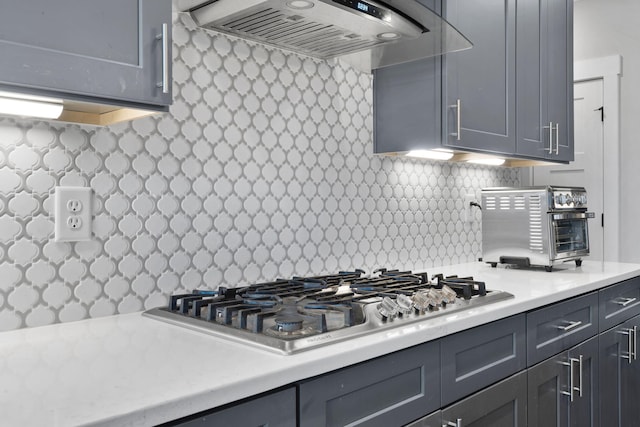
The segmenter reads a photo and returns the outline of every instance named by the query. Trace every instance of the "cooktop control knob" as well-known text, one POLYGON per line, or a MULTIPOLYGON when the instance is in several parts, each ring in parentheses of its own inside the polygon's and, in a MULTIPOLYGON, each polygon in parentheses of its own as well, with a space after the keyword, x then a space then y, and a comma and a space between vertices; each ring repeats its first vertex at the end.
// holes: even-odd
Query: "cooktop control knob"
POLYGON ((397 316, 400 308, 396 302, 396 301, 387 296, 386 295, 378 306, 378 311, 383 321, 392 320, 397 316))

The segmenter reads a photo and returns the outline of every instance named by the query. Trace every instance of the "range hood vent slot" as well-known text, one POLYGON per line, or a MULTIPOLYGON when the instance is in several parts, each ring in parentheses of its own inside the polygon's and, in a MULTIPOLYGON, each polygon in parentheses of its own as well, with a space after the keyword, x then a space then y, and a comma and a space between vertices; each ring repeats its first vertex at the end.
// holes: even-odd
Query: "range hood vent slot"
POLYGON ((291 15, 271 8, 262 8, 242 15, 218 21, 214 24, 207 24, 203 27, 213 30, 220 30, 246 38, 263 42, 276 44, 280 47, 310 56, 322 59, 330 59, 338 56, 363 50, 384 43, 380 40, 367 40, 352 32, 347 32, 337 26, 315 22, 298 14, 291 15))
POLYGON ((201 0, 175 0, 179 10, 190 12, 196 24, 204 28, 225 33, 324 60, 339 57, 366 71, 468 48, 472 46, 468 40, 446 21, 416 0, 243 0, 217 0, 205 2, 201 0))

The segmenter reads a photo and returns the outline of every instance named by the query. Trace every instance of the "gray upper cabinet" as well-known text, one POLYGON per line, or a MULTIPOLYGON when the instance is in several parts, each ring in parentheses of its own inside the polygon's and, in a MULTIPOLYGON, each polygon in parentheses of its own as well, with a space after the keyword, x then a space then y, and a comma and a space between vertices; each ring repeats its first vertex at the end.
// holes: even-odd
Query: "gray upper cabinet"
POLYGON ((171 101, 170 65, 171 61, 171 0, 166 0, 4 0, 0 17, 0 55, 4 59, 0 63, 0 87, 20 92, 46 94, 76 101, 97 102, 159 110, 166 110, 171 101))
POLYGON ((461 151, 489 153, 507 157, 562 162, 573 161, 573 14, 573 0, 459 0, 435 1, 420 0, 424 4, 439 12, 473 42, 473 48, 443 56, 376 70, 374 74, 374 153, 404 152, 416 149, 448 148, 461 151))
POLYGON ((516 0, 448 0, 443 3, 443 14, 446 19, 473 42, 473 49, 447 54, 444 60, 443 75, 445 135, 446 145, 454 148, 501 153, 513 153, 515 148, 516 116, 516 68, 515 64, 516 52, 516 0))
MULTIPOLYGON (((441 148, 441 112, 442 108, 441 91, 441 57, 437 56, 408 63, 375 70, 373 74, 374 118, 374 153, 404 152, 420 149, 441 148)), ((424 5, 439 13, 440 0, 418 0, 424 5)))
POLYGON ((520 155, 557 161, 567 162, 574 159, 573 136, 573 1, 545 0, 518 0, 517 23, 517 79, 518 83, 517 132, 516 152, 520 155))
POLYGON ((434 57, 396 66, 379 69, 374 72, 374 152, 378 153, 395 152, 405 152, 413 150, 441 148, 441 98, 440 71, 441 57, 434 57))

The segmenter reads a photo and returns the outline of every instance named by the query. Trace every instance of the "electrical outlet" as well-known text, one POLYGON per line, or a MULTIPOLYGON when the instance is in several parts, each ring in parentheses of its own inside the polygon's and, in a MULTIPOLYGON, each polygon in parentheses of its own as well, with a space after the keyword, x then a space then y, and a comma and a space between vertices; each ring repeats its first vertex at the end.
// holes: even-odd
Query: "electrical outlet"
POLYGON ((67 222, 67 227, 73 230, 81 228, 82 224, 82 221, 80 217, 76 215, 73 215, 68 217, 67 222))
POLYGON ((466 222, 473 222, 474 218, 471 203, 475 201, 476 198, 474 194, 467 194, 464 196, 463 219, 466 222))
POLYGON ((67 208, 68 212, 73 212, 77 213, 81 211, 82 209, 82 204, 80 200, 76 199, 69 199, 67 203, 67 208))
POLYGON ((91 188, 85 187, 55 187, 55 242, 89 241, 91 237, 91 198, 92 192, 91 188))

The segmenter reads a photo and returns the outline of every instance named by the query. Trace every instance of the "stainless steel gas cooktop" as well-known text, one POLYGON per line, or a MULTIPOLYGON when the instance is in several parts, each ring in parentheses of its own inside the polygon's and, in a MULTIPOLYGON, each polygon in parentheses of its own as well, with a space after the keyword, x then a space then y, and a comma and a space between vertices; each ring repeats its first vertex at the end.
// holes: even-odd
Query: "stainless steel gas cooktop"
POLYGON ((485 283, 466 277, 436 275, 430 278, 426 273, 414 273, 407 271, 380 269, 367 276, 362 270, 315 277, 299 277, 235 288, 220 287, 217 291, 197 290, 190 293, 171 296, 168 307, 151 309, 143 315, 226 339, 284 354, 289 354, 379 331, 396 328, 417 322, 423 322, 434 317, 461 311, 513 297, 507 292, 486 289, 485 283))

